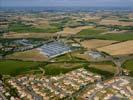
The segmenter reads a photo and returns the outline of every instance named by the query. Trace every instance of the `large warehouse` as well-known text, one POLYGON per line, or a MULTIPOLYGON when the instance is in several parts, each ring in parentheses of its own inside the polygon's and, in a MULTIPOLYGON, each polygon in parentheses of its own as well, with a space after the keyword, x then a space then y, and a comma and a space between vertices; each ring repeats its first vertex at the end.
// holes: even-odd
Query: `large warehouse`
POLYGON ((69 45, 62 43, 64 42, 55 41, 54 42, 50 42, 43 45, 40 49, 41 53, 45 54, 46 55, 50 58, 51 58, 64 54, 72 51, 71 46, 67 46, 69 45))

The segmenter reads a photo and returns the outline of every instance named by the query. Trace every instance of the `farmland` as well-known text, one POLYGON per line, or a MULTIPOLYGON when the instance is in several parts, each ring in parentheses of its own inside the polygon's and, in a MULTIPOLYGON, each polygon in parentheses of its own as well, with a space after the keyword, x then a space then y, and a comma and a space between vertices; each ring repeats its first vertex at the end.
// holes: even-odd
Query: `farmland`
POLYGON ((133 26, 133 22, 132 21, 124 20, 118 20, 120 21, 116 20, 103 20, 99 23, 102 25, 116 25, 129 26, 133 26))
POLYGON ((1 60, 0 63, 0 74, 9 75, 13 75, 13 76, 17 75, 22 74, 29 71, 33 69, 37 69, 38 64, 41 64, 39 62, 35 62, 31 61, 31 62, 26 61, 22 61, 10 60, 1 60))
POLYGON ((44 67, 45 73, 47 75, 56 75, 63 74, 76 69, 83 67, 82 63, 67 63, 63 62, 65 63, 57 63, 49 64, 44 67), (53 70, 54 70, 54 71, 53 72, 53 70))
POLYGON ((112 33, 108 34, 100 35, 95 36, 95 38, 100 39, 112 40, 121 41, 132 40, 133 38, 133 32, 128 32, 124 33, 118 34, 120 33, 116 34, 118 33, 115 34, 113 33, 111 34, 112 33))
POLYGON ((47 33, 18 33, 14 32, 10 32, 8 33, 3 35, 4 38, 49 38, 55 34, 47 33))
MULTIPOLYGON (((0 100, 22 100, 30 100, 34 99, 43 100, 98 100, 130 99, 133 100, 133 95, 132 93, 133 87, 131 79, 133 76, 133 9, 123 8, 115 8, 111 7, 107 8, 97 7, 86 7, 44 7, 39 7, 23 7, 25 8, 9 7, 0 9, 0 100)), ((76 2, 80 2, 75 0, 72 5, 76 2)), ((62 5, 61 3, 56 5, 62 5)), ((27 5, 29 3, 24 3, 27 5)), ((42 5, 47 5, 43 3, 42 5)), ((39 1, 37 5, 40 3, 39 1)))
POLYGON ((6 56, 7 59, 15 59, 29 61, 45 61, 49 59, 45 56, 41 54, 40 55, 40 51, 35 49, 32 50, 30 50, 22 52, 17 52, 13 54, 6 56))
POLYGON ((116 73, 117 69, 114 65, 110 64, 105 64, 103 63, 99 64, 95 63, 97 64, 90 64, 89 67, 101 70, 113 73, 116 73))
POLYGON ((110 54, 111 55, 116 55, 114 56, 119 55, 133 54, 133 41, 132 40, 130 41, 123 42, 115 44, 114 44, 107 46, 99 48, 97 49, 100 51, 106 52, 110 54))
POLYGON ((54 33, 60 31, 61 31, 61 29, 57 27, 53 27, 53 26, 45 28, 37 28, 30 25, 26 25, 21 22, 17 22, 15 23, 11 23, 9 26, 9 31, 11 32, 24 33, 54 33))
POLYGON ((123 68, 129 71, 129 75, 132 76, 133 76, 133 59, 127 61, 123 64, 123 68))
POLYGON ((81 31, 77 34, 78 36, 82 37, 86 36, 85 37, 89 36, 93 36, 97 35, 101 33, 103 33, 107 31, 106 29, 100 29, 92 28, 88 28, 90 29, 85 29, 81 31))
POLYGON ((118 41, 105 40, 92 39, 90 40, 85 40, 81 42, 82 46, 88 49, 93 49, 106 46, 112 44, 112 43, 116 43, 118 41))
POLYGON ((123 66, 125 69, 133 71, 133 60, 130 60, 126 61, 123 65, 123 66))
POLYGON ((60 33, 64 36, 68 35, 72 35, 76 34, 85 29, 91 28, 91 26, 81 26, 74 28, 66 27, 62 30, 64 31, 57 32, 60 33))
POLYGON ((79 37, 84 40, 85 39, 99 39, 110 40, 121 41, 132 40, 133 38, 133 31, 128 31, 130 32, 126 31, 120 32, 119 31, 114 34, 113 32, 111 33, 112 32, 106 29, 92 28, 94 29, 89 28, 91 29, 86 29, 81 31, 74 36, 79 37))

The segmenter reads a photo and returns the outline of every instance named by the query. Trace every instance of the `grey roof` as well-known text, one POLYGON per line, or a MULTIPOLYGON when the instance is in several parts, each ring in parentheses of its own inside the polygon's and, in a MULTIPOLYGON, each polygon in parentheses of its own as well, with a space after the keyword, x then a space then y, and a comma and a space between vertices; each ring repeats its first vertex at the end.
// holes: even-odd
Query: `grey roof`
POLYGON ((70 46, 67 45, 61 42, 55 41, 56 42, 51 42, 43 45, 41 48, 42 52, 43 52, 49 57, 53 57, 57 55, 60 55, 67 52, 70 52, 71 50, 70 46))

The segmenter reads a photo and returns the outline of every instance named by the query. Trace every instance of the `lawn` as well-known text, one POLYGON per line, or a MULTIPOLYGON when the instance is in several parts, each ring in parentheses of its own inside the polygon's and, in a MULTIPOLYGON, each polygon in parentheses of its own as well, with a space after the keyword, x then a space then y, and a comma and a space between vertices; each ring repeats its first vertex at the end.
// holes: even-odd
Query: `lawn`
POLYGON ((38 69, 37 65, 38 67, 38 64, 41 64, 39 62, 35 62, 29 61, 31 62, 26 61, 22 61, 10 60, 0 60, 0 74, 11 75, 13 76, 18 75, 24 73, 33 69, 38 69))

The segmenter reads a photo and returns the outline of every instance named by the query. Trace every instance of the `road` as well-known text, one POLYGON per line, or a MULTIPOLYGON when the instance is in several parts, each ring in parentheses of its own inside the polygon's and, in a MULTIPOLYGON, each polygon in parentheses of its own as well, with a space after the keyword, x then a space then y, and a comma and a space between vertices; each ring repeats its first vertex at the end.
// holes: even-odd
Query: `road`
POLYGON ((32 96, 33 100, 43 100, 43 98, 39 95, 35 93, 31 87, 28 87, 24 85, 23 86, 21 82, 20 82, 16 79, 15 78, 16 83, 21 87, 28 93, 32 96))
POLYGON ((82 88, 75 92, 70 96, 68 97, 66 97, 62 100, 71 100, 75 97, 79 96, 81 92, 85 91, 84 90, 92 85, 96 84, 94 83, 89 83, 82 88))
POLYGON ((117 73, 116 71, 115 76, 122 76, 123 72, 123 70, 122 65, 128 60, 133 59, 133 56, 129 56, 117 58, 117 59, 110 56, 110 60, 114 63, 117 68, 117 73))
MULTIPOLYGON (((119 77, 122 76, 123 72, 122 74, 123 71, 122 66, 124 62, 128 60, 133 59, 133 56, 122 57, 118 58, 117 59, 112 57, 113 56, 107 55, 106 56, 105 60, 103 59, 100 61, 112 61, 115 65, 117 68, 117 70, 113 78, 115 77, 119 77)), ((73 98, 79 96, 77 95, 81 95, 79 94, 87 88, 91 86, 91 84, 96 84, 94 83, 89 83, 81 89, 72 94, 71 96, 64 99, 65 100, 72 100, 73 98)), ((103 88, 94 92, 90 97, 89 100, 93 100, 91 99, 94 98, 95 95, 100 91, 111 86, 113 84, 109 84, 111 85, 106 86, 103 88)), ((106 81, 105 79, 104 81, 106 81)))

